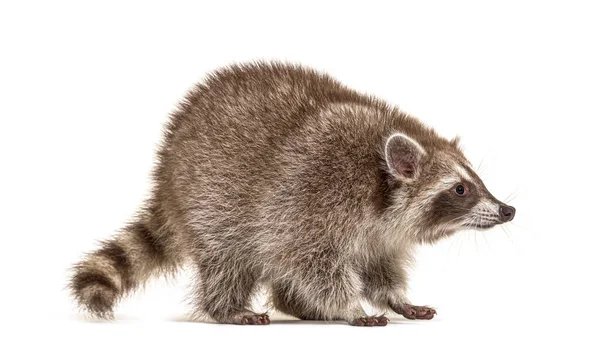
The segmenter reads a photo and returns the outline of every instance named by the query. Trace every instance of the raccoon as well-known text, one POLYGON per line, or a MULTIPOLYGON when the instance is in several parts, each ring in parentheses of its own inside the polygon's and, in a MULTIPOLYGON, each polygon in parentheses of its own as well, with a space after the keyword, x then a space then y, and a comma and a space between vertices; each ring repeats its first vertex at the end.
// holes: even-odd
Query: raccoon
POLYGON ((464 229, 485 229, 513 220, 516 209, 501 202, 490 193, 460 149, 457 139, 447 140, 416 119, 378 99, 350 89, 328 75, 297 65, 275 62, 237 64, 217 70, 190 91, 167 123, 155 166, 151 194, 132 221, 74 266, 69 286, 78 305, 96 317, 111 318, 117 302, 154 276, 175 273, 182 265, 195 269, 192 297, 194 316, 206 316, 225 324, 270 324, 269 316, 250 310, 250 299, 259 288, 267 290, 272 308, 298 318, 310 320, 344 320, 354 326, 382 326, 388 323, 387 317, 366 314, 359 300, 365 300, 385 312, 392 311, 410 319, 432 319, 437 312, 432 307, 414 306, 406 297, 407 271, 416 245, 435 242, 464 229))

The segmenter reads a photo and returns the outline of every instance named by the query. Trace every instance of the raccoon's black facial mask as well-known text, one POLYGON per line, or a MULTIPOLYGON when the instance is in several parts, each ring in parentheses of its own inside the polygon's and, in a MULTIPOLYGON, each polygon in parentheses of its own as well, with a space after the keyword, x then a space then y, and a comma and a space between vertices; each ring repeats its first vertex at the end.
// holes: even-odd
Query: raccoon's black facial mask
POLYGON ((398 133, 390 136, 386 143, 386 160, 388 168, 393 177, 404 186, 410 186, 411 193, 406 195, 405 218, 419 221, 423 228, 438 230, 442 234, 470 228, 486 229, 513 219, 515 214, 515 209, 499 201, 491 194, 455 145, 450 144, 439 151, 429 152, 415 140, 403 134, 398 133))

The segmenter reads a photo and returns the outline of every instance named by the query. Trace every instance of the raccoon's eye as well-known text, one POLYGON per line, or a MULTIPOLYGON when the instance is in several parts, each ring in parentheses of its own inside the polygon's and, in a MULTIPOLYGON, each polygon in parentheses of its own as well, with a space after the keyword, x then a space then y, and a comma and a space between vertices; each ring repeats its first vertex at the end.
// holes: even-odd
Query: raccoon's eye
POLYGON ((456 186, 455 189, 456 194, 461 195, 459 196, 463 196, 467 194, 468 194, 468 188, 465 186, 461 184, 460 184, 456 186))

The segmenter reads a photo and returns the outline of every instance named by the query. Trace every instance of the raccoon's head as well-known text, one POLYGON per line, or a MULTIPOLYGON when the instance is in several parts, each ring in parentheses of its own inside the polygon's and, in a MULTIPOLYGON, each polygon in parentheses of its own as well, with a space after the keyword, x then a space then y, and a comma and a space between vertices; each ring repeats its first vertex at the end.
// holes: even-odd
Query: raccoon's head
POLYGON ((433 242, 444 236, 466 229, 487 229, 499 224, 511 221, 515 215, 515 208, 499 201, 487 189, 459 148, 456 141, 448 141, 439 137, 424 137, 418 141, 401 133, 395 133, 388 137, 385 146, 385 158, 386 166, 394 187, 392 191, 392 212, 399 222, 399 228, 404 228, 410 236, 420 242, 433 242))

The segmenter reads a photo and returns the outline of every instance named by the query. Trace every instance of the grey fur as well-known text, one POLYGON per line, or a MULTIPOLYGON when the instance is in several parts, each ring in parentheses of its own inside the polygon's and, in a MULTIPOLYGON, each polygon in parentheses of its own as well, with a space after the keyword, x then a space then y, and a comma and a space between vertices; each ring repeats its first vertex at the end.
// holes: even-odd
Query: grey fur
POLYGON ((168 123, 154 173, 154 191, 134 222, 75 267, 70 287, 79 304, 97 316, 110 317, 119 299, 154 275, 174 271, 185 263, 196 269, 194 300, 195 312, 224 323, 269 324, 268 316, 249 311, 249 300, 260 284, 268 289, 274 308, 303 319, 344 319, 355 325, 386 325, 387 318, 367 316, 358 302, 362 297, 383 310, 391 309, 410 318, 430 319, 436 312, 431 308, 411 306, 406 297, 406 272, 415 244, 430 243, 466 227, 486 228, 501 222, 487 207, 504 205, 491 196, 454 141, 448 141, 413 118, 375 98, 359 94, 327 76, 299 66, 277 63, 235 65, 216 71, 189 93, 168 123), (457 196, 453 190, 457 182, 468 187, 468 196, 457 196))

